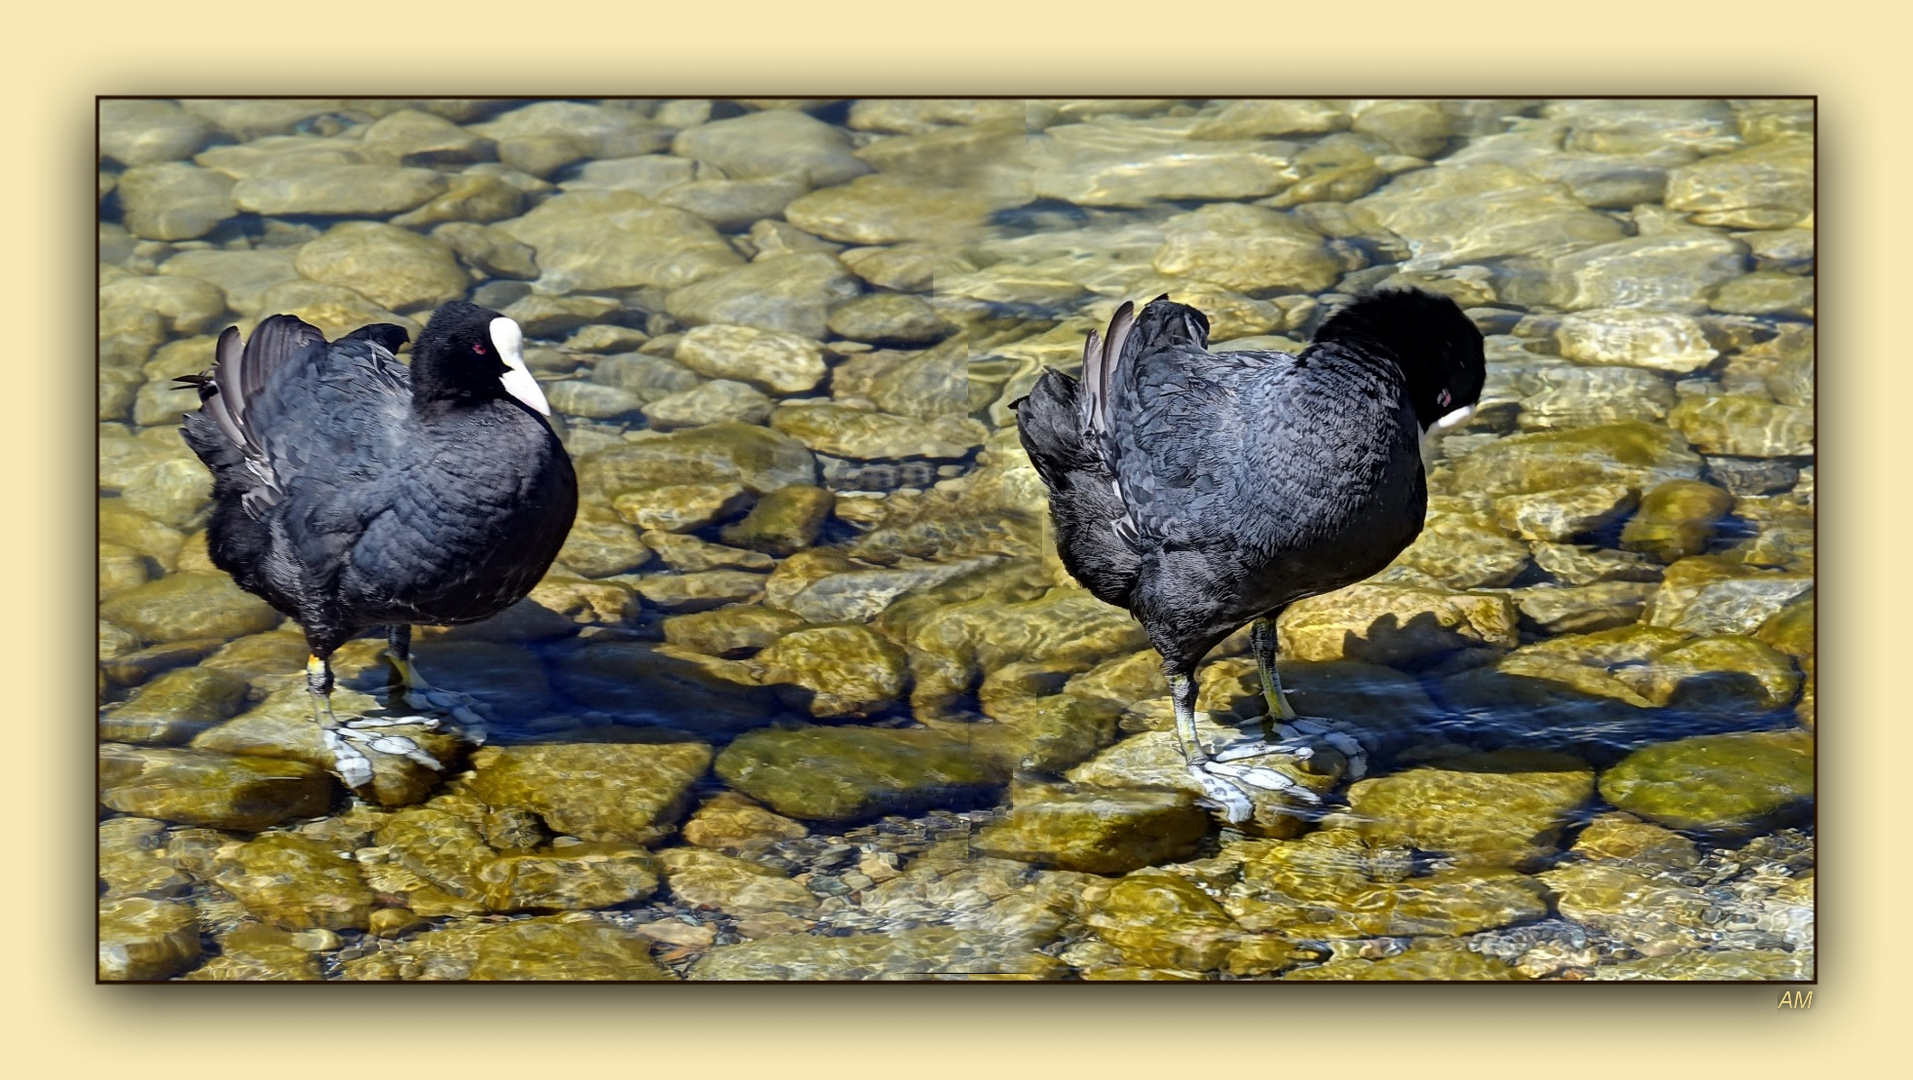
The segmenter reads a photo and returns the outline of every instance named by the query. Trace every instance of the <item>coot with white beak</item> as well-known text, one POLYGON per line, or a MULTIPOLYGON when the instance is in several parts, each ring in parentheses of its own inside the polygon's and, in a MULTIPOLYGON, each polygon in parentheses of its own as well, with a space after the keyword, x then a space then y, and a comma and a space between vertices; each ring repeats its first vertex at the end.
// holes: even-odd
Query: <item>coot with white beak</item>
POLYGON ((391 323, 366 326, 328 344, 317 329, 289 315, 264 319, 242 347, 237 327, 224 330, 207 373, 181 378, 199 389, 201 407, 184 418, 183 437, 213 474, 215 508, 208 527, 209 557, 238 583, 302 625, 311 651, 306 672, 315 712, 343 780, 355 788, 372 778, 370 763, 355 742, 437 764, 411 741, 367 734, 377 720, 340 721, 331 713, 332 653, 366 628, 387 626, 392 658, 413 697, 432 695, 408 660, 411 623, 456 624, 486 619, 523 598, 545 573, 570 531, 577 504, 577 483, 569 457, 545 419, 550 409, 521 357, 521 329, 509 318, 468 302, 441 306, 419 336, 409 370, 394 358, 407 334, 391 323))

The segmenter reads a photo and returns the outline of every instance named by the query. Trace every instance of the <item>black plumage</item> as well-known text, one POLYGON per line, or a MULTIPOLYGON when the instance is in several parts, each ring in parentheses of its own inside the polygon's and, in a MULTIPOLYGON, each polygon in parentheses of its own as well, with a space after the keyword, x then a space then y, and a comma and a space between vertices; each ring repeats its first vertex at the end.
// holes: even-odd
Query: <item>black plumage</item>
MULTIPOLYGON (((1327 319, 1301 354, 1207 351, 1208 321, 1198 310, 1159 297, 1137 313, 1126 302, 1103 335, 1089 334, 1082 381, 1050 368, 1018 407, 1020 439, 1049 490, 1059 552, 1069 572, 1098 598, 1133 612, 1164 659, 1176 705, 1179 737, 1199 781, 1235 818, 1246 812, 1243 769, 1212 760, 1195 739, 1193 671, 1213 646, 1251 620, 1271 715, 1293 720, 1274 671, 1274 618, 1290 603, 1362 580, 1387 566, 1421 531, 1427 500, 1419 437, 1443 416, 1477 401, 1486 374, 1481 334, 1451 300, 1416 289, 1362 296, 1327 319)), ((1278 787, 1280 778, 1259 769, 1246 782, 1278 787)))
POLYGON ((183 437, 213 474, 214 509, 208 528, 209 557, 240 585, 299 622, 309 643, 308 686, 344 773, 359 771, 330 712, 330 656, 344 641, 369 628, 387 625, 399 671, 413 684, 407 653, 410 623, 462 624, 490 617, 524 597, 545 573, 569 533, 577 505, 577 483, 569 457, 541 414, 549 409, 520 357, 521 332, 511 320, 477 305, 457 301, 440 307, 419 337, 409 371, 394 355, 407 339, 404 329, 386 323, 364 327, 328 344, 317 329, 289 315, 265 318, 242 347, 236 327, 222 333, 210 371, 181 379, 199 388, 201 407, 184 418, 183 437))

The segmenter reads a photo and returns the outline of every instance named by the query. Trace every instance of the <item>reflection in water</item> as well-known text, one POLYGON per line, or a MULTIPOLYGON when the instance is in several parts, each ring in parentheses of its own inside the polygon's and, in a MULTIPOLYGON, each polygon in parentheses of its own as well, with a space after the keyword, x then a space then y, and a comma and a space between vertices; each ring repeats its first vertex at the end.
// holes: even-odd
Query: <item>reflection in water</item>
MULTIPOLYGON (((1054 101, 660 102, 126 100, 101 104, 100 369, 101 976, 108 978, 1790 979, 1813 975, 1813 126, 1811 101, 1054 101), (1407 284, 1453 296, 1487 336, 1488 378, 1477 413, 1434 445, 1423 535, 1375 579, 1295 606, 1281 617, 1282 677, 1297 711, 1359 726, 1370 775, 1328 790, 1323 808, 1224 828, 1184 790, 1165 678, 1134 620, 1082 592, 1057 563, 1042 487, 1018 445, 1011 406, 1049 365, 1079 375, 1083 340, 1123 303, 1167 293, 1209 316, 1213 348, 1298 350, 1349 294, 1407 284), (445 769, 375 754, 373 783, 347 794, 314 743, 298 630, 215 571, 204 552, 209 480, 176 431, 196 397, 170 380, 206 368, 219 330, 285 311, 335 336, 377 320, 417 329, 454 297, 511 314, 581 477, 582 506, 558 563, 527 601, 485 624, 420 633, 414 655, 433 682, 475 696, 487 723, 415 730, 445 769)), ((1198 671, 1203 732, 1222 739, 1265 709, 1245 629, 1198 671)), ((342 716, 386 712, 390 668, 369 636, 335 655, 342 716)))

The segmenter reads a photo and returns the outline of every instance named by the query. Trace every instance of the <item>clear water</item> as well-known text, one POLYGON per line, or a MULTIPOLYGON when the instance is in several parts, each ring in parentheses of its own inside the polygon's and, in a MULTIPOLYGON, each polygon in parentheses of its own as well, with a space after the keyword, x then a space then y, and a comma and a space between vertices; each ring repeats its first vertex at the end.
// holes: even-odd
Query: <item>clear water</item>
MULTIPOLYGON (((104 102, 101 114, 102 978, 1801 979, 1813 976, 1813 125, 1809 101, 989 102, 104 102), (1325 754, 1321 803, 1227 827, 1176 793, 1166 689, 1135 623, 1074 587, 1054 557, 1039 483, 1016 444, 1010 407, 1046 365, 1077 371, 1083 337, 1123 302, 1168 293, 1209 313, 1215 347, 1295 349, 1346 294, 1400 284, 1453 295, 1488 334, 1489 379, 1476 415, 1430 446, 1431 515, 1421 540, 1372 583, 1298 605, 1282 619, 1283 674, 1299 711, 1348 724, 1368 753, 1362 780, 1325 754), (352 795, 327 777, 303 696, 298 628, 225 589, 204 555, 207 477, 175 435, 184 396, 168 380, 207 367, 218 330, 288 309, 336 334, 381 318, 416 326, 453 295, 512 312, 586 486, 574 542, 530 601, 488 625, 419 633, 418 660, 434 684, 475 697, 483 721, 418 735, 442 771, 380 757, 378 789, 352 795)), ((1201 708, 1225 727, 1264 712, 1244 632, 1211 654, 1201 708)), ((399 716, 375 634, 340 651, 340 712, 399 716)))

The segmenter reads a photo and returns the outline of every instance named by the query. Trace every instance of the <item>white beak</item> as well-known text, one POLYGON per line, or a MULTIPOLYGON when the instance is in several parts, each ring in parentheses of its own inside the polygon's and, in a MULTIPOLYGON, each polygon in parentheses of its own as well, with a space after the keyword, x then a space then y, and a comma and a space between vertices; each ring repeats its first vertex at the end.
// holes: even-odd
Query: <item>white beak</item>
POLYGON ((501 381, 510 395, 543 415, 550 416, 549 404, 522 358, 522 330, 514 320, 501 316, 490 323, 489 332, 500 358, 508 368, 501 381))
POLYGON ((1421 436, 1420 445, 1422 459, 1425 467, 1431 467, 1436 458, 1439 447, 1439 440, 1450 430, 1468 419, 1474 411, 1474 406, 1465 406, 1445 414, 1428 427, 1421 436))

